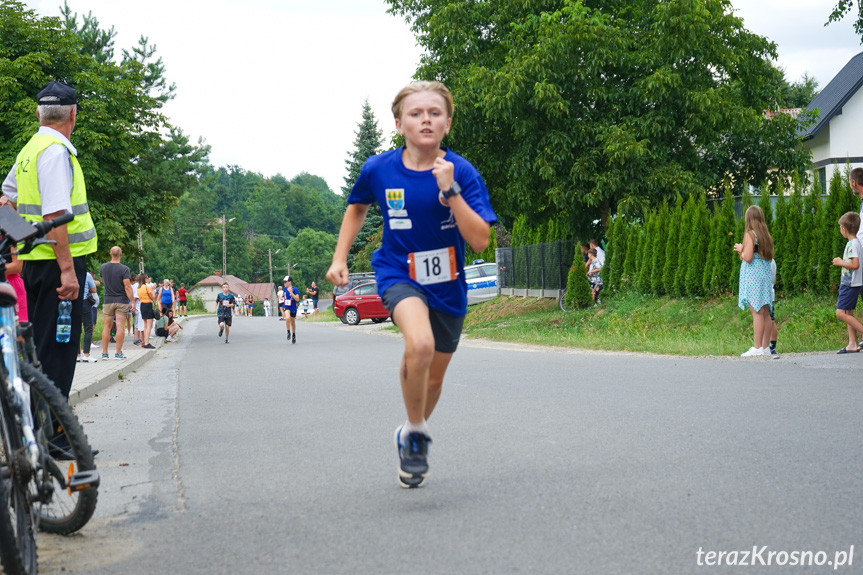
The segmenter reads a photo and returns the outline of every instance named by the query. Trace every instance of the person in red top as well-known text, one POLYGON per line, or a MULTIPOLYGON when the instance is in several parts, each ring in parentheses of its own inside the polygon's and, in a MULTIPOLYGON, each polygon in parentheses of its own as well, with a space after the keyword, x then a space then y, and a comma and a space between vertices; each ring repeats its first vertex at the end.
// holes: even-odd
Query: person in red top
POLYGON ((187 310, 186 306, 187 302, 187 291, 185 288, 185 284, 181 282, 181 286, 177 293, 178 300, 179 314, 180 317, 187 317, 187 310))

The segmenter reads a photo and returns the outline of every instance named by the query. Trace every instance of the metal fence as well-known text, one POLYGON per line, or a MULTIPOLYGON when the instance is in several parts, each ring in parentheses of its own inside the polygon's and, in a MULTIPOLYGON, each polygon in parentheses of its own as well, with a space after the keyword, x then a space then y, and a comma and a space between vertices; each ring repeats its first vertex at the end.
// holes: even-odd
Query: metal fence
POLYGON ((569 272, 579 242, 572 240, 561 240, 555 242, 496 249, 496 261, 498 265, 498 283, 501 295, 519 295, 539 297, 558 297, 566 287, 569 272))

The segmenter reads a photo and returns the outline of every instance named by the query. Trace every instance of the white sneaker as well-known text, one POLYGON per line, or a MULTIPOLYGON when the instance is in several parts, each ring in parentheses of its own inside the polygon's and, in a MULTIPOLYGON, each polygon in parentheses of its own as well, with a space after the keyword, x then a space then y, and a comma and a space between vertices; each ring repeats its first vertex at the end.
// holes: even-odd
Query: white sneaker
MULTIPOLYGON (((746 357, 759 356, 763 355, 763 350, 764 349, 760 348, 751 347, 749 350, 741 354, 741 357, 746 357)), ((769 349, 768 352, 769 354, 769 349)))
POLYGON ((764 348, 760 348, 762 349, 762 355, 769 356, 773 355, 773 354, 770 348, 768 347, 764 348))
POLYGON ((81 360, 81 362, 88 363, 95 363, 98 361, 96 357, 90 356, 84 356, 81 360))

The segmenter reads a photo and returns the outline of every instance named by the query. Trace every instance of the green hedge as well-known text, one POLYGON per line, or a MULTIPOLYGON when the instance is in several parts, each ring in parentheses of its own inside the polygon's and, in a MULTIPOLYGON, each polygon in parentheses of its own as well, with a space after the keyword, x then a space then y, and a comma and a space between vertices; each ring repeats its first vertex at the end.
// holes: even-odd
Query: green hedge
MULTIPOLYGON (((704 196, 691 196, 685 201, 679 196, 672 207, 666 204, 638 219, 616 215, 608 230, 607 260, 603 275, 606 293, 624 292, 681 297, 705 297, 737 293, 740 261, 732 246, 743 239, 743 219, 735 216, 734 201, 729 194, 727 198, 714 202, 711 211, 704 196)), ((835 170, 825 201, 817 182, 810 188, 798 181, 792 183, 790 193, 781 188, 774 190, 775 209, 766 189, 759 198, 747 195, 742 198, 743 209, 756 203, 764 210, 774 242, 777 268, 777 292, 827 294, 837 291, 840 269, 832 265, 832 259, 842 254, 846 240, 839 234, 838 221, 842 213, 859 210, 859 201, 849 189, 847 175, 835 170)))

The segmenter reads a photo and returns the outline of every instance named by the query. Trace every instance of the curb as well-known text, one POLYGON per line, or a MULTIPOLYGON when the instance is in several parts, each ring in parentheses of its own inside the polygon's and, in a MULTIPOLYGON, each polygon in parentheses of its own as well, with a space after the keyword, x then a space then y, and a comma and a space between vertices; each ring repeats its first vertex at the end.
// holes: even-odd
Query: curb
MULTIPOLYGON (((152 350, 146 350, 146 352, 131 360, 120 364, 108 374, 91 381, 84 383, 78 387, 71 390, 68 400, 70 405, 74 406, 92 397, 116 383, 122 381, 120 377, 120 372, 127 376, 147 363, 164 344, 164 338, 158 338, 158 343, 152 340, 150 342, 155 344, 156 349, 152 350)), ((183 323, 187 322, 188 318, 183 318, 183 323)))

